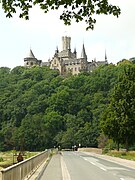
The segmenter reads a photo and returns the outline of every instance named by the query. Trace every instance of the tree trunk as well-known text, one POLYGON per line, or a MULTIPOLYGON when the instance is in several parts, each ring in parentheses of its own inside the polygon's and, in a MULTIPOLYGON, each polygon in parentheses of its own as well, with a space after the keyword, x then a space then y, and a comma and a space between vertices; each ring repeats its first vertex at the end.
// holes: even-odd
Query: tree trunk
POLYGON ((117 144, 117 151, 119 151, 119 141, 117 144))
POLYGON ((128 141, 128 136, 126 139, 126 151, 127 153, 129 148, 128 141))

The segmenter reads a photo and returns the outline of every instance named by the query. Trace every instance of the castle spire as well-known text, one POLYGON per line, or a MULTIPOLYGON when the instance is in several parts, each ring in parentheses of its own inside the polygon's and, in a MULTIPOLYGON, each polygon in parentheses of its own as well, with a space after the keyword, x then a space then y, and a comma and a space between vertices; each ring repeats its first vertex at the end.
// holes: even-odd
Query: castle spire
POLYGON ((106 50, 105 48, 105 61, 107 61, 107 57, 106 50))
POLYGON ((81 56, 81 58, 86 58, 87 60, 87 56, 85 51, 84 42, 83 44, 81 56))
POLYGON ((77 57, 77 53, 76 48, 74 48, 74 52, 75 58, 77 57))
POLYGON ((59 52, 58 47, 57 45, 56 48, 55 53, 58 53, 59 52))
POLYGON ((35 57, 30 47, 30 50, 27 56, 27 58, 35 58, 35 57))
POLYGON ((76 54, 77 53, 76 48, 75 46, 74 50, 74 54, 76 54))

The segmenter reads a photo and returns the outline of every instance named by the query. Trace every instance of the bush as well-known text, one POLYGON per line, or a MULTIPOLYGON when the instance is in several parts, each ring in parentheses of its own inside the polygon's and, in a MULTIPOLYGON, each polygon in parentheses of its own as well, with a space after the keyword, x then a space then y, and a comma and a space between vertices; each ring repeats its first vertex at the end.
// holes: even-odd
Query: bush
POLYGON ((0 158, 0 162, 3 162, 4 160, 1 156, 0 158))
POLYGON ((126 156, 128 154, 125 152, 121 152, 121 156, 126 156))
POLYGON ((130 146, 129 151, 135 151, 135 146, 131 147, 130 146))
POLYGON ((110 150, 109 148, 104 148, 102 152, 103 154, 107 154, 110 150))

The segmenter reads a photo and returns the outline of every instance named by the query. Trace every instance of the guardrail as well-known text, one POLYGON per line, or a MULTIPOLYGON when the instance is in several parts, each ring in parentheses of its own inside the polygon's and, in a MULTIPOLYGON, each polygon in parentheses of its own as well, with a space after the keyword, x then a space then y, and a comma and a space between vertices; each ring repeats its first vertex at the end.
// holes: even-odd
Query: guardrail
POLYGON ((21 162, 4 169, 3 168, 0 172, 1 172, 1 179, 4 180, 21 180, 28 179, 28 178, 44 161, 46 161, 49 155, 49 151, 45 151, 37 155, 25 160, 21 162))

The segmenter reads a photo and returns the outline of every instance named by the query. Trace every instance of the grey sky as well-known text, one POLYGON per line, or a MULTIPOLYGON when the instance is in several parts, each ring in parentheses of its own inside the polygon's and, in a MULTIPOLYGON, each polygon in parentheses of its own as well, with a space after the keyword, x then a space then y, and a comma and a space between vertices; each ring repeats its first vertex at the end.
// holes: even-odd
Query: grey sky
POLYGON ((122 11, 122 13, 119 18, 111 16, 106 16, 102 15, 96 17, 97 22, 94 30, 85 31, 86 26, 83 22, 78 24, 74 23, 70 27, 64 26, 63 22, 59 20, 59 16, 60 12, 56 11, 45 14, 37 7, 33 8, 30 13, 30 20, 26 21, 22 19, 19 19, 16 14, 12 19, 6 18, 2 10, 0 8, 0 22, 1 26, 0 31, 0 66, 6 66, 12 68, 19 65, 23 65, 23 59, 29 51, 30 46, 36 58, 46 61, 53 56, 57 45, 60 51, 61 49, 61 38, 64 34, 71 36, 71 47, 73 51, 76 46, 78 58, 79 56, 80 58, 83 41, 84 42, 89 62, 90 61, 95 58, 98 60, 104 60, 105 48, 107 52, 108 61, 114 63, 119 61, 124 58, 128 59, 135 56, 135 10, 134 12, 135 4, 135 0, 110 0, 115 4, 119 5, 122 11))

